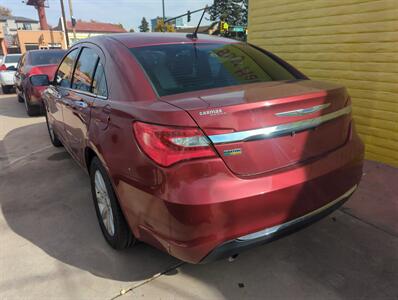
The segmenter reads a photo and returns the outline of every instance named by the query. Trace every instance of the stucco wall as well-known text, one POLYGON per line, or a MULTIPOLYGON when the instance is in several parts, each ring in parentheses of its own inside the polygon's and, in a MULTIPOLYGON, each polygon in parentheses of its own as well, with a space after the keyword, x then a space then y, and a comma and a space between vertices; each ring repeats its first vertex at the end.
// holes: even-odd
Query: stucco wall
POLYGON ((47 46, 50 44, 61 44, 62 49, 66 49, 66 45, 63 32, 59 31, 44 31, 18 30, 18 38, 20 45, 21 53, 24 53, 26 51, 25 44, 36 44, 43 47, 47 46))
POLYGON ((270 50, 298 68, 312 79, 340 82, 348 87, 353 103, 353 112, 357 129, 366 145, 366 158, 398 166, 398 0, 390 0, 369 1, 363 0, 280 0, 276 1, 266 0, 249 0, 249 42, 270 50))

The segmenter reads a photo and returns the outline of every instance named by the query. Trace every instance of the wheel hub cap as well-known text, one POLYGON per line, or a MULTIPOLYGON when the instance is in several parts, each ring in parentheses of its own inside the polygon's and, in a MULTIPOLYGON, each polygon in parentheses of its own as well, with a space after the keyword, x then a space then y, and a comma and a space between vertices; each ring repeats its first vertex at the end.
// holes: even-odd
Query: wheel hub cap
POLYGON ((96 198, 98 205, 99 210, 102 221, 109 235, 113 236, 115 231, 113 214, 109 197, 104 180, 101 173, 97 170, 95 173, 95 188, 96 198))

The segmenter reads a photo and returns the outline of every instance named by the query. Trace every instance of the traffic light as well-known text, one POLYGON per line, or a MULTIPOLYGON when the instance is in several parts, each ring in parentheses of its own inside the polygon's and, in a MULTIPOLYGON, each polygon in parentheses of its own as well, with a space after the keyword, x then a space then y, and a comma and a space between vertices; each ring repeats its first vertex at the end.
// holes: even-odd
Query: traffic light
POLYGON ((71 17, 71 19, 72 27, 76 27, 76 19, 73 17, 71 17))
POLYGON ((187 14, 187 22, 189 23, 191 20, 191 13, 188 9, 187 14))

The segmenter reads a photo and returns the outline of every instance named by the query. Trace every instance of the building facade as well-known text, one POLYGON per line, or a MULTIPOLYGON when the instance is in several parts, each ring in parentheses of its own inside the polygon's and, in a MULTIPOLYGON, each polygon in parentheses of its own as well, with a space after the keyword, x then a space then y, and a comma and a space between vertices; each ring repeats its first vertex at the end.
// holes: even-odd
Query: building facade
POLYGON ((248 38, 249 42, 269 50, 298 68, 312 79, 336 82, 343 84, 347 87, 352 98, 353 114, 357 129, 366 146, 366 155, 368 159, 380 161, 398 167, 398 6, 396 0, 367 1, 363 0, 328 1, 320 0, 309 1, 303 0, 283 0, 279 1, 263 0, 249 0, 249 19, 248 38))
POLYGON ((3 55, 9 53, 20 53, 20 50, 17 37, 17 31, 22 30, 40 30, 39 22, 35 20, 17 16, 0 16, 0 43, 1 45, 0 50, 0 54, 3 55))
MULTIPOLYGON (((72 27, 72 23, 69 21, 66 22, 68 31, 68 37, 71 45, 76 42, 80 40, 84 39, 98 35, 110 34, 119 33, 124 33, 128 32, 119 24, 105 23, 93 21, 87 21, 77 20, 76 23, 75 28, 72 27)), ((63 24, 60 18, 57 28, 56 26, 57 30, 63 31, 63 24)))

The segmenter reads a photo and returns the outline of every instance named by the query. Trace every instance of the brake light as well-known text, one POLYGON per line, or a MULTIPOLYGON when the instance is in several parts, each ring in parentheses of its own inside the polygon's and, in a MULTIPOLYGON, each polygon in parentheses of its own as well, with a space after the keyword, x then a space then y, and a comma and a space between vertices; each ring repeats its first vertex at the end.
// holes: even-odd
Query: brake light
POLYGON ((6 71, 7 69, 6 65, 4 64, 0 66, 0 71, 6 71))
POLYGON ((181 161, 186 160, 217 156, 211 145, 209 140, 204 135, 200 129, 196 128, 170 127, 166 126, 162 126, 139 122, 134 122, 133 127, 134 133, 138 143, 142 150, 153 160, 160 165, 166 167, 181 161))

